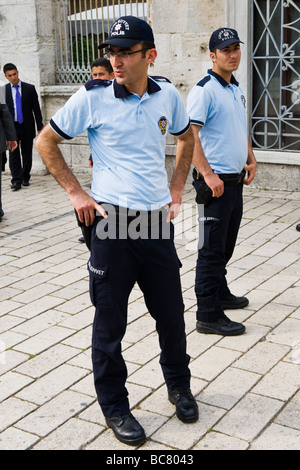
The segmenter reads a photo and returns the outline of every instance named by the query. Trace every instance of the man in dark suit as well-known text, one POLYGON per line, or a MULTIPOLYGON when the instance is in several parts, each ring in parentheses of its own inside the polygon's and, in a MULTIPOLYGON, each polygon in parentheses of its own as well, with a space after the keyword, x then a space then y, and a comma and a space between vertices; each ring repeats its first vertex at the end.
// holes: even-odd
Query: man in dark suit
POLYGON ((3 68, 4 74, 9 82, 5 87, 6 103, 13 118, 17 135, 18 146, 16 150, 9 153, 9 164, 12 177, 11 184, 11 189, 16 190, 21 189, 21 185, 25 186, 29 185, 31 166, 32 168, 32 158, 33 140, 36 135, 36 127, 38 132, 42 131, 43 125, 41 111, 36 90, 34 85, 19 81, 19 72, 14 64, 8 63, 3 68))
MULTIPOLYGON (((14 151, 17 147, 16 135, 13 120, 6 104, 1 102, 1 96, 0 99, 0 163, 2 166, 2 157, 6 150, 8 145, 9 150, 14 151)), ((1 194, 1 167, 0 170, 0 223, 4 214, 2 207, 1 194)))

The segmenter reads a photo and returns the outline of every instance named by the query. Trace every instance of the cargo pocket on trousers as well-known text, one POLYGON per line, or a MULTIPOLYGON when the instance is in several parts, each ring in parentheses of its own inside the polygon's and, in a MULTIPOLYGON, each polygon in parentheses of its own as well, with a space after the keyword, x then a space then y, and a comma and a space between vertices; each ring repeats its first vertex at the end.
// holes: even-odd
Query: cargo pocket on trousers
POLYGON ((91 301, 95 307, 108 307, 108 281, 107 277, 108 271, 108 265, 98 266, 94 266, 91 264, 91 260, 89 260, 87 266, 89 272, 90 278, 90 295, 91 301))

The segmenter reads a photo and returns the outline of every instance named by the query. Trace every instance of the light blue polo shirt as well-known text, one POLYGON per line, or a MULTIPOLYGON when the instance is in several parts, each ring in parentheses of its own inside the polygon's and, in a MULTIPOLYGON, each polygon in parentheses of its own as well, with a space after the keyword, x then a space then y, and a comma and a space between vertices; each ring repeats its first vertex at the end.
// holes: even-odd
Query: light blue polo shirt
POLYGON ((115 81, 94 80, 81 87, 53 117, 49 123, 52 128, 61 138, 70 139, 87 130, 89 142, 92 150, 93 166, 93 175, 91 196, 98 202, 105 202, 137 210, 156 210, 168 204, 171 200, 165 163, 165 149, 167 132, 179 136, 185 133, 190 125, 183 101, 175 86, 165 79, 148 77, 148 90, 142 97, 128 92, 125 86, 119 84, 115 81))
POLYGON ((245 98, 239 84, 233 76, 229 85, 222 77, 211 70, 208 70, 208 75, 201 80, 198 84, 191 89, 187 99, 187 110, 190 117, 191 123, 202 126, 199 133, 204 153, 212 169, 216 173, 240 173, 243 169, 246 163, 248 155, 248 143, 245 98))

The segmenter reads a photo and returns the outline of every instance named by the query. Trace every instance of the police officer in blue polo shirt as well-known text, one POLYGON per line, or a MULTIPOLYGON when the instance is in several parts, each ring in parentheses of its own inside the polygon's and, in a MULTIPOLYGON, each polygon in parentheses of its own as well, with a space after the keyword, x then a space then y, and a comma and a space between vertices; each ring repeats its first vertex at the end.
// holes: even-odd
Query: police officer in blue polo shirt
POLYGON ((195 140, 193 181, 197 194, 196 201, 200 204, 204 204, 204 214, 200 211, 199 224, 204 230, 204 244, 198 251, 195 288, 197 299, 197 332, 225 335, 239 335, 245 331, 245 325, 230 320, 224 313, 225 309, 245 308, 248 304, 248 299, 244 297, 236 297, 229 290, 226 279, 226 266, 233 253, 242 216, 242 194, 243 184, 249 185, 253 179, 256 171, 256 161, 247 136, 247 128, 245 98, 242 91, 232 73, 238 69, 241 57, 240 40, 236 31, 230 28, 221 28, 213 32, 209 41, 210 55, 213 65, 212 70, 188 93, 187 108, 190 117, 195 140))
POLYGON ((121 352, 121 342, 126 330, 128 297, 136 281, 140 287, 150 313, 155 320, 161 349, 160 362, 168 390, 168 399, 175 405, 178 418, 187 423, 198 420, 198 408, 190 389, 189 357, 186 352, 186 342, 179 269, 180 265, 174 245, 172 220, 178 212, 186 179, 192 159, 194 139, 183 101, 175 87, 166 80, 148 77, 148 67, 157 57, 152 30, 146 22, 133 16, 118 18, 111 27, 108 40, 98 47, 106 47, 115 75, 115 81, 92 80, 80 89, 53 117, 38 139, 37 147, 50 172, 68 193, 81 222, 88 226, 92 224, 91 255, 88 263, 91 299, 96 308, 93 330, 92 353, 95 386, 99 402, 107 422, 119 440, 129 445, 139 445, 145 441, 145 431, 131 414, 126 386, 127 370, 121 352), (84 191, 64 160, 58 147, 62 139, 70 139, 87 130, 93 158, 93 176, 91 197, 84 191), (165 166, 165 144, 168 131, 178 137, 178 143, 174 173, 169 188, 165 166))

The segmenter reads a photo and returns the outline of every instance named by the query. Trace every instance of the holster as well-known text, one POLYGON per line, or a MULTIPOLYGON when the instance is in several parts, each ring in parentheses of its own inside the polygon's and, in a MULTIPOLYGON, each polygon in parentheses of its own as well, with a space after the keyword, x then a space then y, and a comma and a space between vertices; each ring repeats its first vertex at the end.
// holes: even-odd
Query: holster
POLYGON ((90 252, 91 248, 91 240, 92 226, 87 226, 82 222, 79 219, 76 209, 74 209, 75 214, 78 225, 81 229, 86 245, 90 252))
POLYGON ((193 185, 195 188, 196 192, 196 196, 195 200, 197 204, 201 204, 206 205, 210 202, 213 196, 211 195, 213 194, 211 189, 206 183, 204 179, 201 174, 200 174, 196 168, 194 168, 193 173, 193 185))

